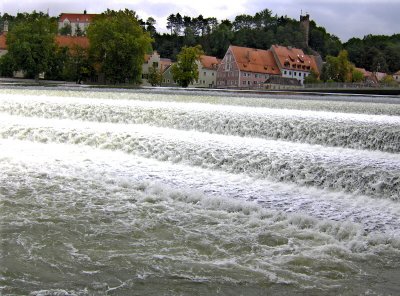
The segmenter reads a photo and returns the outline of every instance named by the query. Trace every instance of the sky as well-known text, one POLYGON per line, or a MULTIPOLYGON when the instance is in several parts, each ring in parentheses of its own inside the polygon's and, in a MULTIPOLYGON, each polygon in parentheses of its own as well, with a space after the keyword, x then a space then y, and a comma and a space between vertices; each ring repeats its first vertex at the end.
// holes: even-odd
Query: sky
POLYGON ((140 18, 145 20, 150 16, 157 20, 156 28, 160 32, 166 32, 166 19, 169 15, 178 13, 196 18, 200 14, 206 17, 215 17, 219 20, 228 19, 232 21, 238 14, 249 14, 253 15, 257 12, 267 8, 279 16, 287 16, 298 20, 301 13, 310 15, 310 19, 315 21, 318 26, 324 27, 328 32, 337 36, 344 42, 353 37, 363 38, 365 35, 372 34, 392 35, 400 32, 400 0, 199 0, 110 0, 106 1, 100 0, 61 0, 57 1, 43 0, 0 0, 0 14, 8 13, 14 15, 18 12, 30 12, 34 10, 48 12, 52 16, 57 16, 63 12, 70 12, 81 13, 86 9, 88 13, 101 13, 108 8, 116 10, 127 8, 136 11, 140 18))

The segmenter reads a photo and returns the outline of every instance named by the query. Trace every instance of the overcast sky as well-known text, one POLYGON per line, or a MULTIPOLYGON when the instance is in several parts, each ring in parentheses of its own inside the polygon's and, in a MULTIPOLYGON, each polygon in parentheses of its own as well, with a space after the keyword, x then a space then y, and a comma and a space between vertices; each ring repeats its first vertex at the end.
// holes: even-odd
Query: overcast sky
POLYGON ((145 19, 150 16, 156 19, 158 31, 165 32, 166 19, 170 14, 179 12, 180 14, 194 17, 201 14, 205 17, 215 17, 219 20, 226 19, 233 20, 236 15, 243 14, 253 14, 266 8, 272 10, 273 14, 284 15, 298 20, 301 11, 309 13, 311 18, 320 26, 325 27, 328 32, 337 36, 344 42, 353 37, 361 38, 368 34, 378 34, 391 35, 400 32, 400 0, 110 0, 106 1, 100 0, 61 0, 57 1, 43 0, 0 0, 0 14, 7 13, 14 15, 18 12, 30 12, 34 10, 48 12, 53 16, 57 16, 62 12, 83 12, 84 8, 89 13, 100 13, 108 8, 116 10, 127 8, 136 11, 140 18, 145 19))

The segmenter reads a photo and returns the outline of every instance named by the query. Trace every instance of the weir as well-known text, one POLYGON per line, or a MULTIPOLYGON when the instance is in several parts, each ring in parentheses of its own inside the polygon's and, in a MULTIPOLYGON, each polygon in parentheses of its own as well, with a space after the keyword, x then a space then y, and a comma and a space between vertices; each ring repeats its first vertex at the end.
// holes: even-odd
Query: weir
POLYGON ((388 102, 329 101, 329 97, 313 98, 244 98, 207 95, 176 95, 138 91, 122 92, 2 89, 0 97, 0 294, 43 295, 107 295, 109 290, 124 295, 134 290, 145 296, 156 289, 161 293, 178 290, 210 292, 221 288, 225 294, 345 294, 351 289, 354 294, 381 293, 392 294, 398 287, 400 264, 400 201, 399 106, 387 98, 388 102))

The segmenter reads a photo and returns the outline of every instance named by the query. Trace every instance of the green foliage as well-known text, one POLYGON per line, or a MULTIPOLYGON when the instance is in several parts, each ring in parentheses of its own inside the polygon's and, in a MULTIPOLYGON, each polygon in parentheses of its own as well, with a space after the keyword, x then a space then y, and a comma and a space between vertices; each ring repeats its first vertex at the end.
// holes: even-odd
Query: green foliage
POLYGON ((72 28, 70 24, 66 24, 61 28, 59 30, 59 34, 65 36, 70 36, 72 33, 72 28))
POLYGON ((392 75, 387 75, 379 82, 382 84, 389 87, 397 87, 398 85, 398 84, 394 79, 392 75))
POLYGON ((369 71, 376 72, 374 71, 394 73, 400 69, 400 34, 396 34, 391 36, 375 35, 366 35, 363 39, 353 38, 344 44, 344 48, 348 51, 350 60, 358 67, 364 68, 369 71))
POLYGON ((79 37, 86 36, 86 31, 81 29, 82 28, 78 25, 76 25, 75 34, 75 35, 79 37))
MULTIPOLYGON (((286 17, 273 16, 271 10, 265 9, 252 15, 242 14, 235 17, 234 21, 224 20, 219 23, 215 18, 205 18, 200 15, 194 18, 177 14, 171 14, 167 19, 167 27, 170 31, 170 34, 154 34, 155 42, 154 46, 163 57, 175 59, 177 54, 176 50, 185 46, 189 47, 195 44, 201 44, 206 54, 215 56, 222 58, 230 44, 247 47, 265 49, 269 49, 273 44, 277 44, 302 48, 307 51, 312 52, 305 45, 305 40, 304 31, 301 27, 299 21, 286 17)), ((327 33, 325 29, 316 25, 315 22, 311 21, 309 41, 310 46, 324 57, 328 55, 336 56, 342 48, 340 40, 335 36, 327 33)))
POLYGON ((137 19, 136 13, 127 9, 123 11, 117 11, 109 10, 94 19, 93 23, 88 28, 88 37, 90 41, 90 53, 93 57, 95 62, 99 64, 101 72, 105 74, 107 81, 114 83, 123 83, 127 82, 140 83, 142 67, 145 53, 151 50, 151 39, 148 33, 144 32, 137 19))
POLYGON ((32 14, 26 14, 12 26, 7 36, 7 43, 10 56, 13 62, 14 68, 17 70, 22 70, 26 72, 28 76, 34 77, 38 79, 40 73, 48 71, 49 64, 55 45, 55 35, 57 31, 57 25, 55 21, 42 13, 33 12, 32 14))
POLYGON ((327 81, 331 80, 337 82, 352 82, 352 75, 354 67, 348 59, 348 54, 346 50, 342 50, 337 57, 327 56, 326 61, 323 67, 321 77, 322 81, 327 81))
POLYGON ((324 59, 328 55, 337 56, 342 48, 342 45, 339 38, 326 32, 326 30, 322 27, 318 27, 314 21, 310 21, 310 27, 309 46, 320 54, 324 59))
POLYGON ((362 82, 364 79, 364 74, 360 71, 356 69, 353 69, 352 76, 352 82, 358 83, 356 82, 362 82))
POLYGON ((0 58, 0 76, 7 77, 13 77, 14 67, 13 61, 10 55, 11 54, 6 54, 1 57, 0 58))
POLYGON ((318 74, 313 70, 311 70, 309 75, 304 79, 304 84, 313 84, 320 83, 320 81, 318 77, 318 74))
POLYGON ((92 63, 89 58, 87 50, 79 46, 75 46, 75 47, 71 49, 68 53, 64 68, 62 74, 64 79, 68 81, 74 81, 79 84, 84 80, 88 78, 92 73, 94 71, 92 67, 92 63))
POLYGON ((148 77, 148 82, 153 86, 161 86, 163 78, 163 76, 160 70, 159 70, 155 67, 150 67, 148 77))
POLYGON ((53 50, 51 52, 48 63, 48 68, 45 74, 45 78, 51 80, 62 80, 63 78, 63 73, 64 67, 68 57, 68 49, 66 48, 60 48, 56 45, 53 50))
POLYGON ((178 55, 177 63, 174 64, 171 69, 174 81, 181 87, 186 87, 193 82, 198 79, 199 75, 197 62, 202 54, 204 54, 201 46, 198 45, 194 47, 183 47, 181 51, 178 55))

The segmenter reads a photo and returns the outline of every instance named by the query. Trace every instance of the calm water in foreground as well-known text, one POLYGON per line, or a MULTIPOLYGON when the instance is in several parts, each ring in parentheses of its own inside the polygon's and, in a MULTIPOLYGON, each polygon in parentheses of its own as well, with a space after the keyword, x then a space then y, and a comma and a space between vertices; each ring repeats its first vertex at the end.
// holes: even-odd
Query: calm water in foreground
POLYGON ((311 295, 400 295, 400 98, 290 95, 241 96, 229 94, 140 90, 134 91, 108 91, 56 89, 0 88, 0 295, 311 295))

